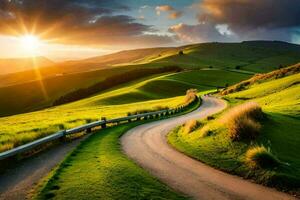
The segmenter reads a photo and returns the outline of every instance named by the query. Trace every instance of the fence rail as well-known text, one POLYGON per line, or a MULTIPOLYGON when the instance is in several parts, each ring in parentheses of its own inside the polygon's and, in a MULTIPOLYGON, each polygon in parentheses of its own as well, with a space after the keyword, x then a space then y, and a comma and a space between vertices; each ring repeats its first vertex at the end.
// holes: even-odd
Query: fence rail
POLYGON ((199 101, 199 99, 197 98, 187 106, 183 106, 173 109, 169 109, 152 112, 145 113, 127 116, 125 117, 118 118, 106 120, 101 120, 93 122, 73 128, 67 130, 63 130, 51 135, 42 138, 26 144, 1 153, 0 154, 0 160, 6 159, 14 156, 18 154, 26 152, 33 149, 38 146, 64 137, 68 135, 73 135, 71 134, 79 133, 85 131, 88 133, 92 131, 92 128, 100 127, 105 128, 107 124, 119 123, 124 122, 129 122, 132 120, 140 120, 143 118, 147 118, 152 117, 154 118, 160 115, 165 115, 163 116, 175 114, 183 111, 192 104, 199 101))

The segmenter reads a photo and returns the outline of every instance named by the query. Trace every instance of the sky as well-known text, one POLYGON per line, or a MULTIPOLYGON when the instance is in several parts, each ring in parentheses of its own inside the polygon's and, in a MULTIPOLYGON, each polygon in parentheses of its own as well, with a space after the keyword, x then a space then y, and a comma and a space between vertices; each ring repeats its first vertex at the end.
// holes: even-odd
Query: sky
POLYGON ((0 0, 0 58, 14 57, 45 56, 53 60, 61 60, 78 59, 111 53, 117 51, 128 49, 143 48, 162 46, 177 46, 194 43, 209 42, 237 42, 247 40, 278 40, 300 44, 300 0, 121 0, 0 0))

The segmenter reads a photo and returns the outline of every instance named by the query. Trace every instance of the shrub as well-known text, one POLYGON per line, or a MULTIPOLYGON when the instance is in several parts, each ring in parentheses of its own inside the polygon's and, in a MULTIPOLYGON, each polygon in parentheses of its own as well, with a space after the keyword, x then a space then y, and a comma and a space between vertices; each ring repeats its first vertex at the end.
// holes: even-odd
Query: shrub
POLYGON ((250 148, 246 153, 246 155, 245 160, 249 167, 256 168, 258 167, 263 168, 273 168, 279 165, 280 163, 280 162, 277 157, 274 156, 271 151, 270 148, 266 148, 263 146, 257 146, 250 148))
POLYGON ((186 122, 183 127, 184 128, 183 131, 185 134, 191 133, 192 132, 198 128, 200 124, 197 120, 190 120, 186 122))
POLYGON ((254 139, 258 134, 261 127, 261 125, 256 120, 262 119, 263 117, 263 113, 261 107, 256 103, 252 102, 248 102, 237 106, 231 109, 221 117, 221 123, 223 123, 227 126, 229 133, 230 138, 233 140, 250 139, 254 139))

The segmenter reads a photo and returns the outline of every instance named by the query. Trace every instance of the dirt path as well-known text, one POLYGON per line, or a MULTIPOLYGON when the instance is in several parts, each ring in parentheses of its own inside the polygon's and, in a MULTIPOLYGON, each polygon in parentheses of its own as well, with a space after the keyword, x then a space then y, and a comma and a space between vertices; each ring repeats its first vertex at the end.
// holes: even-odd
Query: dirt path
POLYGON ((212 168, 177 151, 168 144, 166 138, 166 134, 174 127, 181 124, 190 119, 200 119, 217 112, 223 110, 226 106, 224 102, 212 97, 205 97, 202 106, 197 110, 186 115, 161 121, 151 123, 139 126, 127 132, 121 139, 122 146, 125 153, 132 159, 155 176, 176 190, 184 193, 196 199, 253 199, 258 200, 294 199, 293 197, 270 188, 265 187, 248 181, 236 176, 230 175, 212 168))
POLYGON ((16 166, 9 169, 3 174, 0 174, 0 200, 21 200, 25 199, 29 191, 37 184, 39 180, 45 176, 56 166, 64 159, 67 154, 71 151, 83 140, 87 137, 87 136, 80 139, 54 147, 31 158, 26 159, 16 166))

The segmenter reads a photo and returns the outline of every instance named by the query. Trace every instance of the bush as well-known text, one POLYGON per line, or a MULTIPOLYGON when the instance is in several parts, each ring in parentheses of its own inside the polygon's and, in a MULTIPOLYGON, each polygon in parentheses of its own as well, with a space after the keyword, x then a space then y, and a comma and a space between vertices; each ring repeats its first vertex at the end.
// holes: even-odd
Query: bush
POLYGON ((221 117, 221 123, 225 124, 227 126, 229 133, 230 138, 233 140, 250 139, 254 139, 258 134, 261 127, 261 126, 257 120, 262 119, 263 119, 263 113, 261 107, 256 103, 252 102, 248 102, 237 106, 231 109, 221 117))
POLYGON ((251 148, 246 152, 246 156, 245 160, 249 167, 256 168, 258 167, 263 168, 273 168, 279 165, 280 163, 280 162, 277 157, 274 156, 271 151, 270 148, 266 148, 263 146, 256 146, 251 148))
POLYGON ((186 122, 183 127, 183 129, 184 127, 183 132, 186 134, 190 133, 197 129, 200 125, 200 123, 196 120, 190 120, 186 122))

